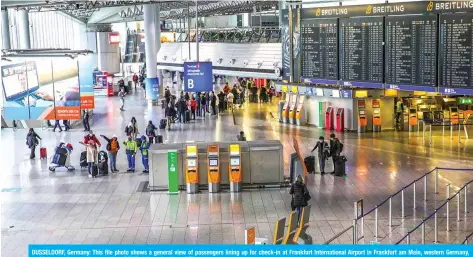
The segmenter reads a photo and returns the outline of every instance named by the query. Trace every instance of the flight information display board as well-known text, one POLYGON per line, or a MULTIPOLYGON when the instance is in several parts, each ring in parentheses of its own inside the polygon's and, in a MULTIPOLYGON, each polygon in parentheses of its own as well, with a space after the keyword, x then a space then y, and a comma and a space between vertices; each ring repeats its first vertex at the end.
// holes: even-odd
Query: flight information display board
POLYGON ((331 19, 321 19, 301 20, 301 53, 302 59, 301 63, 302 75, 305 81, 324 84, 337 84, 338 76, 338 51, 337 47, 338 33, 338 22, 336 18, 331 19))
POLYGON ((384 40, 383 35, 384 31, 383 24, 383 17, 361 17, 359 18, 346 18, 340 19, 340 70, 341 84, 347 86, 353 86, 375 88, 383 88, 383 47, 384 40))
POLYGON ((386 28, 386 71, 385 69, 386 88, 391 89, 412 90, 418 90, 436 92, 436 46, 437 21, 436 16, 430 15, 416 15, 414 16, 389 16, 385 18, 386 28))
POLYGON ((440 19, 440 42, 439 51, 440 92, 446 94, 469 94, 473 93, 473 87, 471 79, 473 79, 473 67, 472 63, 473 59, 472 39, 473 35, 472 31, 473 23, 473 14, 453 14, 449 15, 442 15, 440 19))

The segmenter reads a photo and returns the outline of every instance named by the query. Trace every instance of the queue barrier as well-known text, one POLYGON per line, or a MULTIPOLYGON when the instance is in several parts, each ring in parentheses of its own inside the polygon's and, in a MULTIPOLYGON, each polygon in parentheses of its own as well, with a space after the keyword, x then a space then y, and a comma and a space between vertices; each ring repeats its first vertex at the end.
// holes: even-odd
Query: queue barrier
POLYGON ((297 220, 298 222, 297 212, 292 212, 289 217, 289 221, 287 231, 286 230, 286 235, 284 239, 283 244, 290 244, 294 241, 294 237, 297 231, 297 220))
MULTIPOLYGON (((359 201, 354 203, 354 208, 355 216, 353 220, 353 224, 325 242, 324 244, 329 244, 334 241, 345 233, 351 230, 353 234, 352 243, 356 244, 360 239, 364 238, 364 218, 374 212, 375 218, 374 238, 376 242, 379 237, 378 233, 379 229, 378 220, 378 209, 382 206, 387 203, 389 204, 388 224, 389 228, 393 226, 392 221, 393 212, 392 203, 394 197, 400 194, 401 196, 401 216, 403 220, 405 216, 405 190, 412 186, 413 192, 413 208, 416 209, 416 192, 419 181, 423 180, 423 201, 427 201, 427 176, 434 173, 434 193, 438 195, 438 179, 440 170, 463 171, 473 171, 473 169, 463 169, 461 168, 457 169, 436 167, 422 176, 403 187, 398 191, 391 195, 372 209, 366 213, 361 210, 361 213, 357 210, 359 201), (358 230, 360 226, 361 237, 358 237, 358 230)), ((472 182, 471 180, 464 186, 465 190, 465 211, 466 209, 466 186, 472 182)))
POLYGON ((293 240, 293 244, 297 244, 297 241, 300 237, 304 242, 304 244, 312 244, 312 237, 306 233, 309 225, 311 206, 312 205, 307 205, 309 206, 303 207, 301 216, 298 228, 293 240))
POLYGON ((457 135, 458 143, 462 142, 461 141, 461 128, 463 124, 463 131, 464 129, 465 138, 468 140, 469 136, 467 127, 473 125, 471 122, 470 115, 463 119, 455 119, 456 123, 449 119, 445 119, 440 122, 427 122, 423 120, 418 120, 418 134, 420 131, 420 124, 422 124, 422 133, 423 143, 426 139, 425 131, 426 133, 426 127, 428 127, 429 133, 429 144, 432 145, 432 127, 442 127, 442 136, 445 136, 445 127, 450 127, 450 139, 453 140, 454 136, 454 127, 457 127, 457 135))
MULTIPOLYGON (((464 192, 464 213, 468 213, 467 204, 467 190, 469 184, 473 183, 473 179, 465 184, 452 196, 450 196, 450 184, 446 184, 446 200, 443 204, 436 208, 434 212, 421 221, 422 222, 412 229, 408 231, 406 235, 399 240, 396 244, 400 244, 402 241, 406 240, 407 245, 411 243, 411 234, 415 232, 417 229, 421 228, 422 232, 421 241, 422 244, 425 244, 426 222, 433 218, 434 218, 434 243, 438 243, 438 212, 444 207, 446 207, 446 231, 450 230, 449 222, 450 224, 450 208, 449 204, 453 199, 457 199, 457 222, 461 221, 460 220, 460 201, 462 189, 464 192)), ((473 171, 473 169, 458 169, 463 170, 473 171)), ((468 237, 466 237, 465 241, 468 242, 468 237)), ((447 169, 450 170, 457 170, 455 169, 447 169)))
POLYGON ((273 237, 273 245, 282 244, 284 240, 284 232, 286 220, 286 218, 285 218, 278 220, 276 223, 274 232, 273 237))

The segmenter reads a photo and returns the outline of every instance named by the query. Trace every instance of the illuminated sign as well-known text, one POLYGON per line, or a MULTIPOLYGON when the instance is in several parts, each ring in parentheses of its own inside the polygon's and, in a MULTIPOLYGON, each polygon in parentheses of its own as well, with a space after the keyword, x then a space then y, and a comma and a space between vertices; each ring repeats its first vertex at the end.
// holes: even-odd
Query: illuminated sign
POLYGON ((109 36, 109 44, 119 44, 120 42, 120 38, 118 33, 110 33, 109 36))

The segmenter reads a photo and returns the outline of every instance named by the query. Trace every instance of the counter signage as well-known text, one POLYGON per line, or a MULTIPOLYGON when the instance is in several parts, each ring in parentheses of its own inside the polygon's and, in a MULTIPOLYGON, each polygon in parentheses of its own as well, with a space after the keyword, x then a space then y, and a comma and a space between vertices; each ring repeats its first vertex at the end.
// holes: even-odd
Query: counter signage
POLYGON ((184 92, 205 92, 212 91, 213 87, 213 79, 212 66, 212 62, 186 62, 182 65, 184 66, 184 92))
POLYGON ((439 90, 440 93, 446 95, 473 95, 473 88, 450 88, 440 87, 439 90))
POLYGON ((409 14, 416 14, 439 13, 457 11, 468 11, 473 10, 473 1, 419 1, 417 2, 395 3, 382 4, 362 5, 351 6, 331 7, 307 8, 301 9, 301 18, 304 19, 320 18, 339 17, 370 16, 396 15, 409 14))
POLYGON ((176 194, 179 192, 178 171, 178 158, 177 151, 168 151, 168 188, 169 186, 168 192, 171 194, 176 194))
POLYGON ((352 91, 353 90, 341 90, 341 93, 340 94, 342 98, 353 98, 352 91))

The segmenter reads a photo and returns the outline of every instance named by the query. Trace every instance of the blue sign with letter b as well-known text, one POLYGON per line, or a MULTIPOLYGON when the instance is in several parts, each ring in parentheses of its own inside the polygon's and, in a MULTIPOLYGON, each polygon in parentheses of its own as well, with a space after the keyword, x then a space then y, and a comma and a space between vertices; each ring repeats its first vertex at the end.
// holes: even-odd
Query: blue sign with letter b
POLYGON ((213 90, 213 79, 212 66, 212 62, 186 62, 182 65, 184 65, 184 92, 208 92, 213 90))

